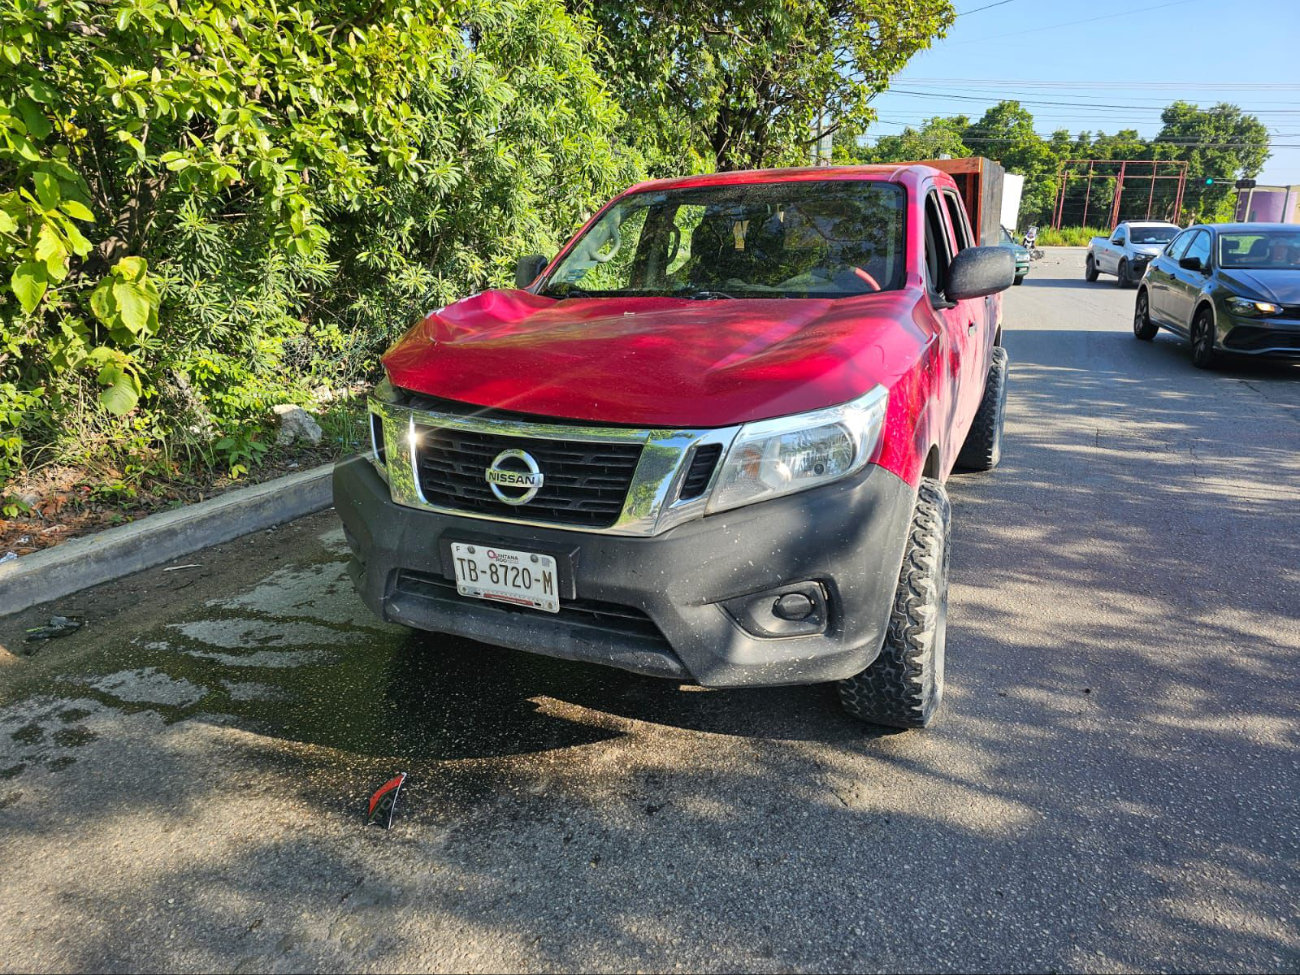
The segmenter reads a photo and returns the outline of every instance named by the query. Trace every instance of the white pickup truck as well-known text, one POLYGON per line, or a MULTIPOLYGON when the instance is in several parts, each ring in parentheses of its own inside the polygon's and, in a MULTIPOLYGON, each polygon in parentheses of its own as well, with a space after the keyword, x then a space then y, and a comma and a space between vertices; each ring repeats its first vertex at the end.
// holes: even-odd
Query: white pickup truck
POLYGON ((1109 237, 1099 236, 1091 238, 1086 256, 1085 276, 1088 281, 1096 281, 1100 273, 1115 274, 1120 287, 1134 286, 1141 279, 1147 266, 1183 228, 1167 222, 1126 221, 1117 225, 1109 237))

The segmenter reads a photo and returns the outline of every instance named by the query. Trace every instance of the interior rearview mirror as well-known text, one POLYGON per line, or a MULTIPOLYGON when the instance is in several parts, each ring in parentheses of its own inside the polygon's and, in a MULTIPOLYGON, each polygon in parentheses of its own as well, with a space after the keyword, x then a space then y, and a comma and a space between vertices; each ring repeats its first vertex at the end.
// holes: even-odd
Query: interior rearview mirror
POLYGON ((985 296, 1008 289, 1012 285, 1015 274, 1014 256, 1008 248, 995 246, 967 247, 959 253, 950 264, 945 297, 952 302, 985 296))
POLYGON ((547 258, 541 255, 530 255, 517 259, 515 281, 517 288, 524 289, 534 282, 546 267, 549 262, 547 258))

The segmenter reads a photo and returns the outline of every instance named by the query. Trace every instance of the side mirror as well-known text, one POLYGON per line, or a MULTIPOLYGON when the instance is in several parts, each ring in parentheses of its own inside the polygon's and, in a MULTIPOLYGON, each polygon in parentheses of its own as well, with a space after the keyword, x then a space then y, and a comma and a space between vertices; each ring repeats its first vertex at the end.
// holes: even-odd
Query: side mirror
POLYGON ((1180 268, 1201 272, 1204 271, 1204 265, 1199 257, 1191 256, 1184 256, 1179 261, 1180 268))
POLYGON ((968 247, 959 253, 950 264, 945 297, 952 302, 985 296, 1008 289, 1012 285, 1015 274, 1015 263, 1013 254, 1007 248, 992 246, 968 247))
POLYGON ((549 262, 547 258, 541 255, 529 255, 518 259, 516 266, 515 278, 516 288, 524 289, 534 282, 545 268, 549 262))

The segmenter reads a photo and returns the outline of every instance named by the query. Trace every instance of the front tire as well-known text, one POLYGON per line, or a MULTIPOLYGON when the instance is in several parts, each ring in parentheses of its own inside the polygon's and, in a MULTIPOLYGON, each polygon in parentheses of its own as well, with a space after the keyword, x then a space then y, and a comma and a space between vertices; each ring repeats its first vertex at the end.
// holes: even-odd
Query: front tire
POLYGON ((951 518, 950 502, 942 485, 935 479, 923 478, 920 485, 886 636, 879 656, 863 671, 838 683, 842 706, 851 715, 869 723, 898 728, 921 728, 930 724, 943 698, 951 518))
POLYGON ((994 347, 992 361, 986 380, 986 384, 981 402, 965 441, 957 459, 957 466, 965 470, 984 471, 991 470, 999 463, 1003 436, 1009 357, 1004 347, 994 347))
POLYGON ((1157 325, 1151 321, 1149 314, 1149 298, 1147 290, 1141 290, 1136 298, 1133 328, 1136 338, 1143 341, 1152 341, 1159 329, 1157 325))
POLYGON ((1099 274, 1092 255, 1088 255, 1085 264, 1085 279, 1090 282, 1094 282, 1098 280, 1099 274))
POLYGON ((1121 260, 1118 267, 1117 278, 1117 285, 1121 288, 1126 288, 1130 287, 1132 283, 1129 272, 1129 266, 1127 260, 1121 260))
POLYGON ((1022 285, 1027 273, 1023 274, 1016 275, 1013 279, 1013 284, 1019 286, 1017 285, 1022 285))
POLYGON ((1218 364, 1219 356, 1214 347, 1215 330, 1212 315, 1207 307, 1197 313, 1192 326, 1191 335, 1192 362, 1197 368, 1212 369, 1218 364))

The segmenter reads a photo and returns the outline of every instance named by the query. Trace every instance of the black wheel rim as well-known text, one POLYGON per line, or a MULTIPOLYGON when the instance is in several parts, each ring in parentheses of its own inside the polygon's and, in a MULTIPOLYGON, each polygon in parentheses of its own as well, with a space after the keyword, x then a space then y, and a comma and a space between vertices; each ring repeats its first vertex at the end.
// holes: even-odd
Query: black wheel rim
POLYGON ((1194 344, 1194 349, 1199 359, 1205 359, 1208 355, 1210 350, 1211 344, 1209 325, 1206 319, 1203 318, 1198 321, 1196 331, 1196 336, 1194 344))

